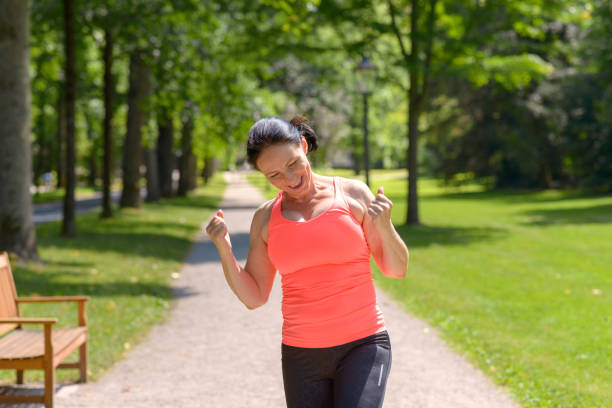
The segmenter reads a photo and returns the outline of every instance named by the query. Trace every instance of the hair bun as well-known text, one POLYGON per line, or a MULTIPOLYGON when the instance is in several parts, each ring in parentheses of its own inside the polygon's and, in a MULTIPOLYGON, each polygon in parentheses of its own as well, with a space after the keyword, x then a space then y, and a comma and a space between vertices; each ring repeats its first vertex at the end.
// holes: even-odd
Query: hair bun
POLYGON ((296 128, 297 128, 301 136, 302 136, 306 139, 308 146, 308 152, 314 151, 318 148, 318 144, 317 137, 314 131, 309 124, 308 119, 302 115, 298 115, 291 119, 290 124, 296 128))
POLYGON ((304 124, 308 125, 308 120, 305 116, 301 115, 298 115, 291 119, 290 123, 294 126, 298 128, 299 128, 304 124))

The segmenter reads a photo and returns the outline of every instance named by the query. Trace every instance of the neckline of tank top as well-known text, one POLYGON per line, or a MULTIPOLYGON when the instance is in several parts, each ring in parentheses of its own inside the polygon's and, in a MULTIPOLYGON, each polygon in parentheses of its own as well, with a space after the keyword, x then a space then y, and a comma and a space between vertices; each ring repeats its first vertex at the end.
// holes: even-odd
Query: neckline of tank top
POLYGON ((333 181, 334 195, 332 203, 328 208, 316 216, 311 218, 307 220, 299 221, 291 220, 285 217, 282 213, 282 206, 283 194, 282 190, 279 194, 280 200, 277 196, 277 201, 276 205, 278 214, 281 220, 285 222, 300 224, 305 224, 315 220, 321 217, 326 214, 331 210, 337 207, 338 195, 338 188, 340 188, 339 183, 336 176, 333 176, 333 181))

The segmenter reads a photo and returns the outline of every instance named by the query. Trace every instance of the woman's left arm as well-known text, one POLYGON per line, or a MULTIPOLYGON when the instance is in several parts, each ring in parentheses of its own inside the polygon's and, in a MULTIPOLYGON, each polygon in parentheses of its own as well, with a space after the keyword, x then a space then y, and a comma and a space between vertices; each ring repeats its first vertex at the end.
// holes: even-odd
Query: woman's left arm
POLYGON ((366 209, 362 223, 366 239, 376 263, 385 277, 403 278, 407 270, 409 258, 409 251, 405 244, 395 229, 391 221, 391 212, 393 204, 390 199, 385 196, 383 187, 380 187, 375 197, 367 187, 364 184, 365 190, 362 195, 366 209))

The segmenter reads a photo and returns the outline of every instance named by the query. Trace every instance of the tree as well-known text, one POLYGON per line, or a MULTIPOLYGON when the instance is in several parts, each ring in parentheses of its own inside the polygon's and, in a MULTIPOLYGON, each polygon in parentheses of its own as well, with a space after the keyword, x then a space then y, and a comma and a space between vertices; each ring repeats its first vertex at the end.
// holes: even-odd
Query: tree
POLYGON ((179 158, 179 167, 180 175, 177 196, 186 196, 189 191, 193 190, 196 186, 197 175, 196 158, 193 152, 193 136, 194 122, 193 118, 194 114, 192 104, 188 104, 182 119, 181 146, 181 154, 179 158))
POLYGON ((105 41, 103 53, 104 57, 104 124, 103 128, 104 150, 103 177, 103 187, 102 210, 101 217, 108 218, 112 216, 111 199, 112 169, 113 171, 113 139, 112 130, 113 108, 114 83, 112 71, 113 55, 113 34, 110 28, 106 28, 104 32, 105 41))
POLYGON ((173 119, 169 112, 169 108, 160 108, 157 119, 158 123, 157 156, 159 184, 162 197, 172 197, 173 193, 173 182, 172 175, 174 168, 174 150, 173 146, 174 132, 173 119))
POLYGON ((65 36, 65 88, 64 92, 66 127, 66 177, 65 194, 63 204, 62 236, 75 236, 75 192, 76 182, 75 167, 76 163, 75 140, 75 113, 76 91, 76 63, 75 28, 74 0, 63 0, 63 8, 65 36))
MULTIPOLYGON (((152 104, 151 100, 152 90, 151 55, 156 46, 156 40, 159 36, 158 32, 161 24, 158 20, 163 9, 170 4, 165 0, 140 0, 128 4, 116 3, 113 8, 113 22, 117 25, 117 39, 122 53, 129 55, 129 64, 127 101, 127 114, 125 134, 122 155, 122 178, 123 184, 120 202, 120 206, 137 208, 141 207, 141 166, 147 163, 143 146, 143 130, 152 104)), ((157 201, 159 195, 148 186, 148 201, 157 201)), ((147 177, 157 175, 157 170, 148 166, 147 177)))
POLYGON ((158 164, 157 153, 156 149, 154 147, 150 147, 145 149, 144 154, 144 160, 146 168, 146 180, 147 192, 146 201, 152 203, 159 202, 161 196, 160 192, 159 173, 157 168, 158 164))
POLYGON ((35 230, 32 219, 32 206, 30 193, 31 177, 30 120, 29 41, 29 3, 23 0, 5 0, 0 5, 0 80, 0 145, 2 145, 2 159, 0 166, 0 249, 14 252, 24 259, 38 260, 35 230))
POLYGON ((596 113, 598 126, 593 132, 578 132, 576 140, 581 140, 582 152, 576 152, 573 161, 586 173, 582 179, 588 186, 597 186, 608 192, 612 191, 612 45, 610 41, 612 34, 612 3, 608 0, 593 1, 594 6, 593 15, 593 24, 589 33, 588 40, 585 45, 598 70, 597 80, 602 96, 593 102, 597 106, 596 113), (585 134, 588 136, 585 141, 585 134))
POLYGON ((144 105, 151 92, 151 76, 150 69, 143 60, 140 50, 133 50, 130 55, 129 80, 127 126, 123 154, 123 188, 120 203, 120 207, 140 207, 141 203, 140 188, 140 166, 143 162, 142 135, 142 128, 145 124, 146 114, 144 105))
POLYGON ((392 28, 398 42, 404 62, 409 71, 408 114, 408 152, 407 156, 408 180, 408 202, 406 220, 406 224, 419 224, 418 199, 417 181, 418 177, 418 151, 419 119, 428 96, 434 35, 434 29, 436 18, 436 6, 437 0, 429 0, 427 6, 423 5, 419 0, 411 0, 410 29, 410 52, 404 42, 404 37, 396 20, 396 11, 392 0, 387 0, 392 28), (427 12, 427 18, 422 29, 419 24, 421 11, 427 12))
POLYGON ((32 94, 32 107, 31 116, 34 127, 33 164, 35 171, 35 182, 42 173, 56 171, 56 188, 63 188, 65 184, 65 151, 64 147, 65 133, 64 97, 62 90, 64 84, 62 72, 63 66, 63 44, 61 39, 63 35, 62 20, 62 7, 61 2, 30 2, 30 12, 31 42, 30 46, 32 78, 31 88, 32 94))

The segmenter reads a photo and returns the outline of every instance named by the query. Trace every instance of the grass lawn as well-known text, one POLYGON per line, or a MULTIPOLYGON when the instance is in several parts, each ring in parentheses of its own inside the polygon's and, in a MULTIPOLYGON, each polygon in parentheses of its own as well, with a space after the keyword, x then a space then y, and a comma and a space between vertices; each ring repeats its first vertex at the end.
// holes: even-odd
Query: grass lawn
MULTIPOLYGON (((12 264, 19 296, 54 295, 91 295, 87 309, 89 321, 89 368, 91 377, 94 381, 106 370, 125 355, 133 346, 142 340, 153 324, 161 322, 167 315, 172 301, 171 281, 180 270, 184 258, 201 225, 220 202, 225 185, 221 175, 216 175, 207 186, 199 189, 189 197, 167 199, 158 204, 144 204, 143 208, 116 210, 113 219, 100 219, 98 211, 77 216, 77 237, 73 239, 59 237, 60 225, 58 221, 37 226, 38 249, 45 266, 12 264)), ((60 316, 60 326, 76 323, 76 306, 67 304, 23 305, 23 316, 60 316)), ((76 370, 58 370, 58 380, 79 378, 76 370)), ((43 373, 35 371, 26 371, 26 380, 40 380, 43 373)), ((1 370, 2 380, 15 380, 14 371, 1 370)))
MULTIPOLYGON (((64 200, 63 199, 65 194, 63 187, 62 189, 56 189, 51 191, 33 194, 32 195, 32 200, 33 204, 38 204, 64 200)), ((77 187, 75 191, 75 198, 85 198, 94 196, 96 192, 101 191, 95 189, 91 187, 77 187)))
MULTIPOLYGON (((455 350, 464 355, 497 383, 506 387, 524 407, 604 408, 612 405, 612 196, 589 196, 574 192, 556 191, 485 191, 478 185, 450 188, 440 187, 435 180, 422 179, 419 185, 421 226, 403 227, 406 209, 405 194, 406 189, 405 172, 375 172, 372 177, 372 190, 381 185, 394 203, 393 220, 410 250, 411 258, 407 277, 402 280, 386 279, 376 270, 374 276, 378 285, 397 300, 412 314, 422 318, 438 328, 443 337, 455 350)), ((249 177, 256 186, 263 186, 265 181, 260 174, 255 173, 249 177)), ((350 177, 352 172, 338 171, 332 173, 350 177)))

